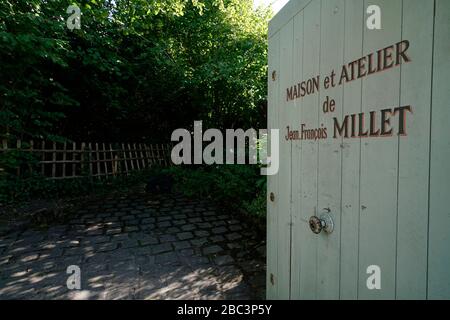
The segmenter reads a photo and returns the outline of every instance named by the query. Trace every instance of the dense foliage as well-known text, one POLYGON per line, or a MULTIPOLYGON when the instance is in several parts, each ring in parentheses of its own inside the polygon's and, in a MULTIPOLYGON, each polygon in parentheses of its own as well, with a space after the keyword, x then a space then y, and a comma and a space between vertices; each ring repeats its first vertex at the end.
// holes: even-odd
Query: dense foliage
POLYGON ((0 175, 0 206, 7 204, 18 204, 36 200, 54 200, 78 197, 84 197, 92 195, 102 195, 114 192, 121 192, 125 193, 143 186, 147 181, 149 176, 156 174, 162 170, 159 167, 154 169, 143 171, 136 171, 127 176, 110 177, 110 179, 94 179, 88 176, 76 179, 49 180, 37 174, 19 178, 12 175, 0 175))
POLYGON ((251 215, 257 218, 265 219, 266 209, 266 177, 259 175, 259 168, 255 166, 238 165, 229 166, 196 167, 190 168, 174 167, 164 171, 173 175, 175 179, 177 188, 187 196, 204 198, 208 198, 217 203, 223 208, 229 209, 251 215))
POLYGON ((223 128, 246 127, 265 127, 266 67, 266 29, 270 11, 253 10, 251 0, 91 0, 81 1, 41 0, 1 0, 0 6, 0 134, 18 137, 42 137, 48 139, 70 139, 76 141, 116 141, 133 140, 167 141, 174 128, 192 126, 194 120, 204 120, 207 125, 223 128), (65 11, 71 3, 78 4, 82 13, 80 30, 69 30, 65 24, 69 14, 65 11))

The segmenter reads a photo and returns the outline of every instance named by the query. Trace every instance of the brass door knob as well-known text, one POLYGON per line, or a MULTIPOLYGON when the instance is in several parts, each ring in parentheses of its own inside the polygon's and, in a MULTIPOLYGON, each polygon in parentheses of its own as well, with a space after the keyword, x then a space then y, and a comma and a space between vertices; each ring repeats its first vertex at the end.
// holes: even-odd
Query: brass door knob
POLYGON ((311 231, 315 234, 319 234, 323 231, 322 230, 326 232, 328 234, 332 233, 334 229, 334 223, 330 214, 326 213, 320 216, 320 218, 316 216, 311 217, 309 220, 309 224, 311 231))

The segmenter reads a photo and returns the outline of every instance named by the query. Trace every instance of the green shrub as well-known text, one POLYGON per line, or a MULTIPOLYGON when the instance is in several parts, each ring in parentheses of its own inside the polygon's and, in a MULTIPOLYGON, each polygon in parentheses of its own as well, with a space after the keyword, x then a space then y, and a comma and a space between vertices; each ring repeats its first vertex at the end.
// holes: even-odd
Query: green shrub
POLYGON ((266 189, 262 189, 259 193, 256 198, 250 201, 244 201, 243 207, 245 211, 249 214, 257 217, 264 218, 266 217, 266 208, 267 200, 266 202, 267 194, 266 189))
POLYGON ((82 177, 74 179, 56 180, 50 180, 36 174, 25 177, 18 177, 8 174, 4 174, 0 175, 0 204, 18 203, 37 199, 50 200, 60 199, 64 198, 106 193, 113 191, 126 191, 147 180, 148 176, 160 171, 159 167, 154 169, 132 173, 128 176, 109 177, 109 179, 92 179, 88 177, 82 177))
POLYGON ((220 204, 221 206, 235 210, 243 210, 252 217, 264 218, 266 213, 265 207, 266 199, 266 177, 260 175, 259 167, 255 166, 241 165, 224 165, 218 166, 173 167, 164 171, 173 175, 175 180, 177 190, 190 197, 208 198, 220 204))

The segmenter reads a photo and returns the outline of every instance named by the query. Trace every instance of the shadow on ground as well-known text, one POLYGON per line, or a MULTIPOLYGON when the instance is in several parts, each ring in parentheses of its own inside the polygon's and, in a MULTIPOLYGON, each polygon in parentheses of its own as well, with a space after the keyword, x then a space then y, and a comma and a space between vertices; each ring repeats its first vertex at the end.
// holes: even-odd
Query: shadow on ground
POLYGON ((54 226, 46 230, 11 231, 0 236, 0 299, 263 299, 265 295, 265 243, 248 224, 236 217, 219 211, 206 201, 191 200, 181 196, 164 196, 156 198, 142 193, 132 195, 112 196, 94 204, 86 204, 67 224, 54 226), (81 290, 68 290, 66 283, 69 276, 66 272, 69 265, 79 266, 81 271, 81 290))

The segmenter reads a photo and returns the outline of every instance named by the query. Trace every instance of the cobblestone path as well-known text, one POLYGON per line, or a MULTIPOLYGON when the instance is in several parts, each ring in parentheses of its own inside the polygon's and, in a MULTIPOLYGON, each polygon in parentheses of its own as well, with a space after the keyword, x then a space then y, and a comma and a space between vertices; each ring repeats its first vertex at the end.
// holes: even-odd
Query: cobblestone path
POLYGON ((0 299, 259 299, 264 298, 265 276, 265 246, 248 225, 234 216, 219 212, 203 201, 192 201, 180 196, 168 196, 154 198, 141 194, 105 199, 78 211, 77 215, 64 225, 53 226, 46 230, 29 230, 0 235, 0 299), (81 271, 81 290, 68 290, 66 283, 69 276, 66 272, 69 265, 79 266, 81 271))

